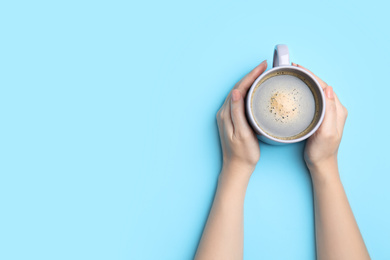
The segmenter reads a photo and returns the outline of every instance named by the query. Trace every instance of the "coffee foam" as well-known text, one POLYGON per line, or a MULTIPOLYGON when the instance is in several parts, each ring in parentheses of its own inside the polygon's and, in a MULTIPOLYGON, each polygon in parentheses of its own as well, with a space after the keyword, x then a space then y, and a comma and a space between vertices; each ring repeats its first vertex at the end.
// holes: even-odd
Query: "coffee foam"
POLYGON ((309 127, 314 117, 316 109, 314 96, 309 87, 301 80, 295 76, 287 75, 279 75, 270 78, 261 83, 253 94, 252 103, 251 105, 254 118, 259 127, 269 134, 275 137, 288 138, 299 134, 309 127))

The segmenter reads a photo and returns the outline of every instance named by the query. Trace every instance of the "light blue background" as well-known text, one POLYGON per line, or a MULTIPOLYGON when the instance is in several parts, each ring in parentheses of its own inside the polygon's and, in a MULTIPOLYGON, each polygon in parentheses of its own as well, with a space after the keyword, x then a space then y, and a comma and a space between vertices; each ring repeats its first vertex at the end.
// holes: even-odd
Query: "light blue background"
MULTIPOLYGON (((389 126, 390 66, 389 5, 386 1, 210 1, 1 1, 0 9, 0 259, 192 259, 211 205, 221 164, 221 154, 215 116, 226 95, 238 80, 265 58, 271 63, 274 44, 288 43, 292 60, 311 69, 332 86, 350 112, 339 154, 341 177, 354 213, 369 251, 373 259, 390 259, 390 203, 389 126)), ((281 147, 272 147, 261 143, 261 158, 249 184, 245 204, 245 259, 315 259, 312 187, 302 156, 304 143, 281 147)))

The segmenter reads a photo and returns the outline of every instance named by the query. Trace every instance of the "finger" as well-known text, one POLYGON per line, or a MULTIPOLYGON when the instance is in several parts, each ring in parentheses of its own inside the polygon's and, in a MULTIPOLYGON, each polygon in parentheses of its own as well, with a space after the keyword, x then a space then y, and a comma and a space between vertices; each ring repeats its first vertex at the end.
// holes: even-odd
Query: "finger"
POLYGON ((234 89, 238 89, 244 98, 249 89, 252 85, 255 80, 267 69, 267 60, 265 60, 261 63, 250 72, 241 80, 235 85, 234 89))
POLYGON ((347 117, 348 113, 346 108, 342 105, 338 98, 338 97, 334 91, 334 93, 335 100, 337 111, 337 116, 338 126, 342 127, 341 128, 340 130, 343 130, 347 117))
POLYGON ((246 119, 245 114, 244 100, 242 95, 240 91, 236 89, 234 89, 233 91, 232 89, 231 108, 231 115, 233 127, 233 134, 238 137, 242 137, 243 136, 251 131, 251 129, 246 119))
POLYGON ((325 89, 325 93, 326 109, 324 118, 322 123, 319 129, 320 132, 326 134, 330 134, 337 130, 336 125, 337 127, 337 109, 334 95, 333 90, 331 86, 327 86, 325 89))
MULTIPOLYGON (((231 98, 231 95, 232 91, 230 91, 226 98, 225 99, 225 100, 221 108, 222 109, 226 107, 228 103, 228 102, 231 98)), ((234 87, 233 88, 234 90, 234 87)))
MULTIPOLYGON (((342 111, 343 107, 343 106, 339 100, 338 97, 334 91, 333 92, 335 100, 336 106, 338 110, 339 112, 339 110, 342 111)), ((341 112, 340 114, 342 114, 341 112)))
MULTIPOLYGON (((233 130, 234 132, 232 121, 230 117, 230 114, 226 116, 228 117, 228 118, 221 120, 217 120, 218 127, 218 131, 220 136, 221 141, 225 140, 227 136, 227 138, 231 138, 233 134, 233 130)), ((224 142, 222 142, 222 146, 224 146, 224 142)))
POLYGON ((226 107, 226 106, 228 102, 229 99, 230 101, 231 97, 231 91, 230 91, 225 100, 222 106, 222 107, 226 107))
POLYGON ((298 64, 292 62, 292 65, 303 69, 307 71, 308 72, 313 75, 320 84, 322 88, 323 89, 327 88, 325 87, 328 86, 326 82, 325 82, 321 79, 318 77, 312 72, 308 69, 298 64))
POLYGON ((230 109, 231 110, 230 106, 230 102, 228 102, 220 109, 219 116, 219 120, 218 118, 220 131, 223 131, 223 135, 230 136, 232 136, 233 130, 233 125, 231 115, 230 109))
MULTIPOLYGON (((253 83, 256 78, 258 77, 266 70, 267 66, 267 61, 265 60, 261 63, 245 76, 238 82, 237 82, 233 88, 234 89, 239 89, 240 93, 244 96, 245 96, 248 90, 253 83)), ((226 105, 231 98, 231 93, 230 91, 224 102, 223 107, 226 106, 226 105)))

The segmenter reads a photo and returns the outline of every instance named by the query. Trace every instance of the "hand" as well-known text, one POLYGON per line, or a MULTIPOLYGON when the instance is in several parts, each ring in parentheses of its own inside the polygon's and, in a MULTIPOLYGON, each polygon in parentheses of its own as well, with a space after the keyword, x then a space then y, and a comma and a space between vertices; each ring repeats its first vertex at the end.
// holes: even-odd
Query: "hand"
POLYGON ((260 157, 260 151, 258 139, 247 121, 245 114, 245 105, 244 99, 249 89, 253 83, 267 68, 267 62, 265 60, 237 83, 227 97, 223 105, 217 113, 217 120, 223 155, 223 167, 240 171, 243 170, 249 173, 249 175, 253 172, 260 157))
POLYGON ((326 105, 326 109, 324 119, 321 125, 318 129, 307 141, 304 153, 304 158, 309 169, 319 168, 331 164, 337 165, 337 155, 342 136, 345 123, 348 113, 347 109, 343 106, 334 92, 331 86, 329 86, 322 80, 316 76, 310 71, 302 66, 292 63, 292 65, 304 69, 313 75, 317 80, 319 82, 325 93, 326 105))

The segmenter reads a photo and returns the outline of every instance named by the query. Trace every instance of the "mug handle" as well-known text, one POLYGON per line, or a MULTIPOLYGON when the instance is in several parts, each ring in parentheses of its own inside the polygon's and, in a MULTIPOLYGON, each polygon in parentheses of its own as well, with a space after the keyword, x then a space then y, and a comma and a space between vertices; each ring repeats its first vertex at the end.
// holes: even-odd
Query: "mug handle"
POLYGON ((290 65, 289 56, 289 51, 287 45, 283 44, 279 44, 275 46, 273 60, 273 67, 284 66, 288 66, 290 65))

